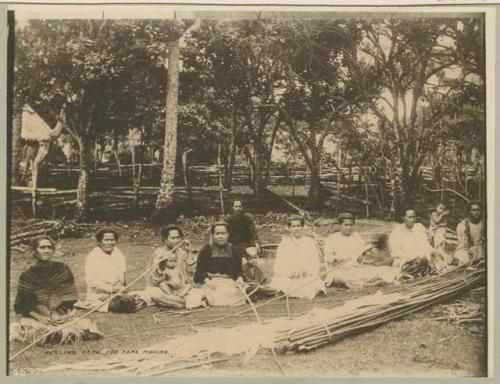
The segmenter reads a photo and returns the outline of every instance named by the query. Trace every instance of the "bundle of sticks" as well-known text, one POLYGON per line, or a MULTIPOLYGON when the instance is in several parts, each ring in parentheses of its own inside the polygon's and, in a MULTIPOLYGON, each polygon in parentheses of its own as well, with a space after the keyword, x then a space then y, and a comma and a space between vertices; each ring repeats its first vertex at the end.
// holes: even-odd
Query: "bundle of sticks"
POLYGON ((61 229, 63 225, 63 223, 59 221, 55 221, 43 220, 24 226, 12 231, 10 238, 10 242, 11 246, 16 246, 23 243, 28 243, 37 236, 43 235, 47 234, 53 236, 57 235, 61 229))
POLYGON ((380 296, 385 296, 385 301, 374 301, 372 305, 368 299, 364 304, 348 310, 333 312, 329 318, 290 330, 277 337, 276 341, 279 348, 282 352, 311 350, 373 328, 399 318, 452 298, 476 286, 484 284, 485 274, 485 262, 481 261, 472 267, 468 266, 457 267, 436 277, 430 277, 404 287, 399 288, 380 296))

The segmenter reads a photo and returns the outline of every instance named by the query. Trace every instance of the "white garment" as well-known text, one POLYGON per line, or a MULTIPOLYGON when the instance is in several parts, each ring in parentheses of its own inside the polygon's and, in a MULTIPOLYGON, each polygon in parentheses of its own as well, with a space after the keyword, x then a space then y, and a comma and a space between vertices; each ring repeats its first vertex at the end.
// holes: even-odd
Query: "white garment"
POLYGON ((325 241, 325 259, 328 265, 329 270, 334 260, 337 261, 348 260, 337 268, 327 273, 326 283, 328 287, 335 280, 343 281, 350 288, 361 288, 368 284, 378 280, 388 283, 394 282, 398 275, 394 268, 385 266, 374 266, 362 265, 357 262, 358 257, 360 257, 367 248, 366 244, 361 236, 358 232, 354 232, 347 236, 340 232, 336 232, 328 237, 325 241))
MULTIPOLYGON (((111 254, 105 253, 100 247, 96 247, 86 256, 85 269, 85 275, 87 286, 87 296, 84 305, 87 307, 93 307, 99 305, 111 295, 97 289, 101 286, 109 284, 114 286, 118 285, 124 285, 125 280, 126 262, 125 258, 121 251, 115 246, 111 254)), ((104 312, 108 312, 108 305, 104 305, 98 310, 104 312)))
POLYGON ((318 250, 313 239, 304 235, 299 239, 288 236, 283 238, 277 250, 276 257, 273 269, 273 277, 270 286, 275 289, 286 293, 290 292, 290 297, 310 298, 314 298, 318 292, 324 291, 324 285, 323 281, 319 279, 320 261, 318 250))
POLYGON ((344 267, 355 265, 357 264, 357 260, 367 248, 366 244, 361 236, 358 232, 354 232, 347 236, 341 232, 337 232, 330 235, 325 241, 325 259, 327 263, 332 263, 334 260, 339 261, 350 259, 343 264, 344 267))
POLYGON ((389 237, 389 249, 394 261, 394 266, 401 266, 406 262, 416 258, 420 258, 424 257, 430 260, 433 249, 429 243, 425 227, 419 223, 415 223, 412 229, 408 229, 404 223, 394 228, 389 237))

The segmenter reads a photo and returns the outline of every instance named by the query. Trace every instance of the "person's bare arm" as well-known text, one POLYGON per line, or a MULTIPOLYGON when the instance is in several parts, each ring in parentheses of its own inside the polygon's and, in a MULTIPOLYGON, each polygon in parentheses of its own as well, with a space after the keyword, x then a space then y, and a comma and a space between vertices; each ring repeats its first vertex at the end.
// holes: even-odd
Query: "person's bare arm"
POLYGON ((162 281, 159 285, 158 287, 162 290, 161 291, 167 294, 172 294, 172 291, 170 287, 166 281, 162 281))

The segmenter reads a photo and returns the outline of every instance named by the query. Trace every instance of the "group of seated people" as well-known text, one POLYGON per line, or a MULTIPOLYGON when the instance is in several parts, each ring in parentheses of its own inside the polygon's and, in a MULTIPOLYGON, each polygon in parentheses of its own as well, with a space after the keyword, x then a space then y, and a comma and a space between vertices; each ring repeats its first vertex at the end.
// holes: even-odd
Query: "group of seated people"
MULTIPOLYGON (((381 283, 391 283, 399 278, 406 263, 416 259, 435 263, 438 253, 435 247, 445 215, 441 204, 431 218, 430 238, 422 224, 416 222, 416 211, 410 208, 405 211, 404 222, 394 228, 387 241, 379 241, 369 247, 358 232, 352 231, 356 220, 350 212, 339 215, 340 230, 323 240, 306 231, 303 216, 290 216, 288 223, 289 233, 283 237, 277 249, 271 276, 260 269, 258 257, 261 250, 252 217, 243 211, 242 203, 238 200, 233 203, 233 214, 225 221, 218 221, 211 225, 210 241, 199 250, 197 258, 193 257, 190 246, 179 226, 169 225, 162 229, 161 234, 164 245, 156 250, 151 257, 144 273, 146 284, 143 290, 129 290, 125 281, 126 263, 124 255, 116 245, 120 235, 112 228, 103 228, 96 234, 97 246, 86 256, 85 273, 87 292, 85 301, 79 301, 73 275, 69 267, 64 263, 52 260, 55 250, 55 242, 48 236, 40 236, 33 241, 35 264, 20 275, 14 309, 22 318, 11 325, 11 339, 27 342, 67 321, 72 321, 72 326, 55 333, 46 341, 64 341, 97 338, 103 336, 93 321, 86 318, 77 320, 75 308, 96 310, 102 312, 132 312, 150 305, 172 308, 194 308, 202 306, 235 305, 256 298, 284 294, 292 297, 313 298, 330 286, 359 287, 381 283)), ((458 247, 452 260, 444 260, 449 264, 465 263, 484 254, 484 224, 479 203, 472 203, 469 216, 457 226, 458 247)))

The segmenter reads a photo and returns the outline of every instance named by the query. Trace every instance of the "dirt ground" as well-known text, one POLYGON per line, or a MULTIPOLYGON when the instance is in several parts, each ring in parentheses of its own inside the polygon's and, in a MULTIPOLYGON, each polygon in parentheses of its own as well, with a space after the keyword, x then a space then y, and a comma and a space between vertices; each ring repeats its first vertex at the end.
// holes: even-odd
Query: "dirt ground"
MULTIPOLYGON (((439 308, 435 307, 389 323, 376 329, 308 353, 279 355, 279 359, 287 376, 485 376, 486 340, 483 327, 471 326, 458 326, 448 322, 435 320, 439 315, 439 308)), ((92 314, 105 337, 100 340, 77 345, 36 347, 26 352, 9 364, 10 375, 39 374, 36 370, 56 364, 93 360, 104 350, 111 349, 124 351, 143 348, 176 335, 184 334, 208 327, 228 326, 255 322, 255 318, 251 311, 243 315, 217 322, 220 316, 241 311, 246 306, 214 307, 181 315, 165 313, 159 308, 150 307, 133 314, 92 314), (153 317, 154 313, 160 313, 160 323, 156 324, 153 317), (191 325, 202 321, 206 324, 191 325)), ((158 228, 151 228, 142 223, 129 223, 115 225, 123 234, 118 245, 127 257, 127 281, 131 281, 143 271, 152 252, 159 245, 158 228)), ((241 377, 264 376, 282 376, 268 350, 261 350, 251 361, 244 361, 243 356, 234 356, 226 362, 169 373, 173 376, 226 376, 241 377)), ((59 255, 56 259, 67 263, 73 271, 81 298, 85 297, 84 265, 85 255, 96 245, 93 238, 62 239, 58 246, 59 255)), ((291 316, 297 316, 315 307, 333 307, 353 297, 376 292, 377 287, 360 291, 346 291, 330 290, 327 296, 318 297, 312 301, 290 299, 291 316)), ((12 251, 11 256, 10 299, 10 322, 15 320, 12 306, 20 273, 34 262, 30 252, 12 251)), ((277 243, 284 232, 284 227, 280 227, 280 233, 276 224, 262 224, 257 227, 263 243, 277 243)), ((281 300, 265 306, 259 310, 263 318, 274 318, 286 315, 285 301, 281 300)), ((186 234, 196 246, 200 246, 209 237, 204 228, 186 234)), ((355 229, 361 232, 373 230, 382 223, 375 221, 358 221, 355 229)), ((456 299, 471 302, 481 299, 479 293, 468 293, 456 299)), ((77 371, 56 371, 50 375, 82 375, 77 371)), ((18 351, 24 346, 18 343, 10 343, 10 354, 18 351)), ((113 373, 85 372, 82 374, 101 376, 113 373)), ((135 288, 145 287, 142 280, 135 288)))

